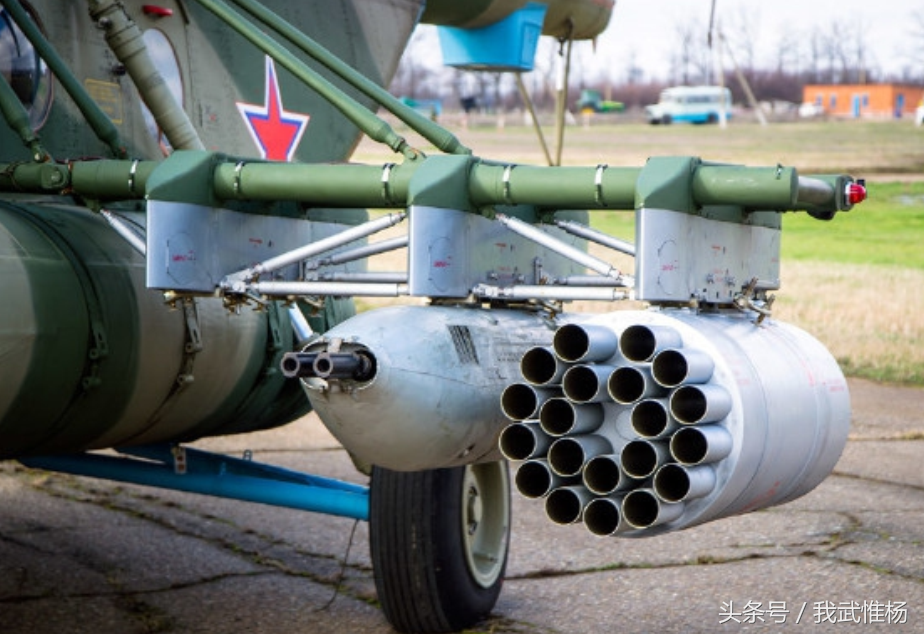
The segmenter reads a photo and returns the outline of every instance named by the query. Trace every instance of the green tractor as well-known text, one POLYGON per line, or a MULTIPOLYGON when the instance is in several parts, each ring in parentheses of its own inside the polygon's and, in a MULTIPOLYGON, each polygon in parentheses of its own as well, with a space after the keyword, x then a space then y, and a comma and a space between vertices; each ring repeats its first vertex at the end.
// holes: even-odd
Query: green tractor
POLYGON ((621 102, 608 100, 604 100, 599 91, 590 89, 583 89, 581 93, 576 105, 579 112, 584 113, 619 113, 625 111, 625 104, 621 102))

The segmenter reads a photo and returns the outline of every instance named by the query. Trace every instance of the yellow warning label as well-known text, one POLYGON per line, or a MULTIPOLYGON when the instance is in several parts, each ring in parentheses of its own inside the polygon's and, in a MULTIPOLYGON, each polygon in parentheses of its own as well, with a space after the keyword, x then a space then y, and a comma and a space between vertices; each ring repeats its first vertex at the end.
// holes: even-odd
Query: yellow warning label
POLYGON ((85 79, 85 86, 92 99, 99 105, 101 109, 114 123, 119 124, 123 123, 122 96, 119 84, 92 79, 85 79))

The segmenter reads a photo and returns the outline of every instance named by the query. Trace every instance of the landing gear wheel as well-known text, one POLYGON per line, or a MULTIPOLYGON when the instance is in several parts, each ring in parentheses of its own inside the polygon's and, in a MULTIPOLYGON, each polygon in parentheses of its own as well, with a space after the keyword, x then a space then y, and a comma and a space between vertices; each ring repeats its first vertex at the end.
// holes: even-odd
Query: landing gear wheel
POLYGON ((487 617, 497 601, 506 568, 510 527, 510 491, 508 469, 504 461, 417 472, 397 472, 377 467, 373 469, 370 497, 370 547, 377 593, 387 619, 396 630, 409 633, 451 632, 468 628, 487 617))

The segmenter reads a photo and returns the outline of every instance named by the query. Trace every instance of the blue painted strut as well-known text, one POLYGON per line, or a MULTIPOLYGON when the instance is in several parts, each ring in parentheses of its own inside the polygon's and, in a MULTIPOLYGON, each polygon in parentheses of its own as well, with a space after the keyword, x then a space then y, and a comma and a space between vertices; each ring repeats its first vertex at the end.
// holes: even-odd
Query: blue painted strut
POLYGON ((169 445, 154 445, 119 450, 125 457, 88 453, 72 455, 33 457, 20 460, 28 467, 169 489, 253 502, 364 520, 368 520, 368 487, 290 470, 270 465, 189 448, 179 448, 169 445))

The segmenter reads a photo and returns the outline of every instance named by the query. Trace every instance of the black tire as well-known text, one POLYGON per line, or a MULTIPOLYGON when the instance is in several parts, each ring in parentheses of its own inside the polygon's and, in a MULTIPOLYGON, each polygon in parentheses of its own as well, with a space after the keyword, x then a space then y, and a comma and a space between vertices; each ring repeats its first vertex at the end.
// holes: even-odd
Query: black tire
POLYGON ((397 472, 377 467, 373 469, 370 496, 370 548, 376 588, 386 618, 396 630, 409 633, 431 633, 452 632, 471 627, 489 615, 499 596, 506 567, 510 527, 510 498, 509 477, 505 461, 463 467, 415 472, 397 472))
POLYGON ((662 117, 662 123, 665 125, 669 125, 672 123, 672 119, 671 115, 667 114, 662 117))

